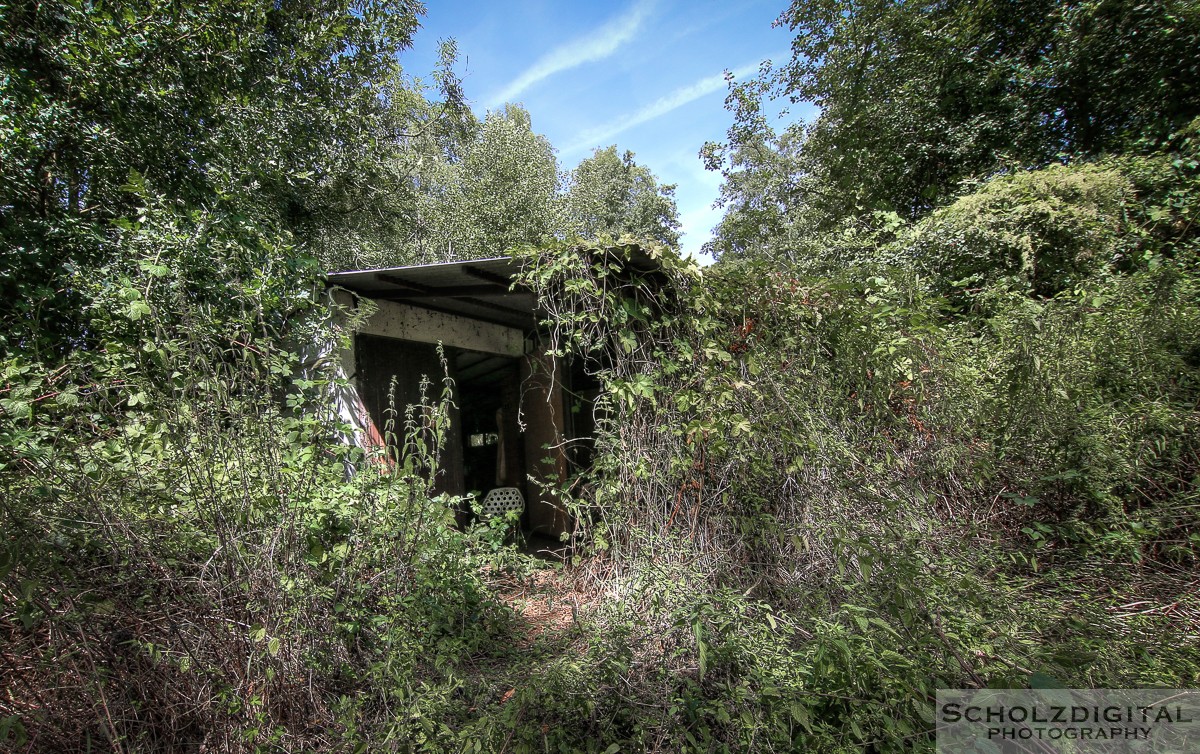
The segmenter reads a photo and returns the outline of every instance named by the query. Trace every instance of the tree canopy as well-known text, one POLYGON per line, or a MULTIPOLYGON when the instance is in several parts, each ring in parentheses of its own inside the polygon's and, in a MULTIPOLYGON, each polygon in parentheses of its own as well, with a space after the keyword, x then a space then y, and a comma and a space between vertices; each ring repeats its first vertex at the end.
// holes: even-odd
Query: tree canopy
MULTIPOLYGON (((728 102, 736 120, 725 143, 706 146, 706 160, 726 174, 723 200, 731 210, 711 247, 718 253, 743 254, 754 249, 762 233, 786 227, 805 237, 878 212, 890 212, 910 221, 953 199, 967 180, 1126 150, 1151 150, 1164 145, 1200 112, 1200 6, 1186 0, 1144 4, 1132 0, 987 2, 864 0, 795 1, 777 21, 795 31, 791 59, 777 68, 767 68, 756 80, 733 85, 728 102), (778 135, 761 110, 765 97, 814 103, 821 112, 811 123, 787 125, 778 135)), ((783 233, 783 245, 800 254, 799 241, 783 233)))
POLYGON ((678 218, 669 187, 660 187, 648 170, 613 150, 586 161, 571 178, 562 172, 553 145, 534 130, 529 112, 513 104, 476 119, 454 72, 456 46, 443 42, 439 67, 428 82, 405 75, 397 55, 408 47, 422 6, 408 1, 329 0, 318 3, 218 1, 191 5, 147 0, 118 4, 16 3, 2 10, 3 117, 0 121, 0 239, 3 268, 0 347, 35 353, 75 348, 95 334, 93 286, 136 291, 120 282, 139 263, 179 268, 178 275, 214 284, 185 286, 190 298, 228 302, 220 286, 279 263, 343 269, 498 255, 518 245, 540 243, 576 232, 644 235, 666 244, 678 243, 678 218), (190 251, 170 254, 146 251, 164 237, 191 237, 190 251), (581 199, 587 191, 617 204, 609 211, 581 199), (271 262, 257 249, 264 246, 285 254, 271 262), (617 169, 606 174, 597 161, 610 157, 617 169))
POLYGON ((502 110, 489 113, 474 132, 474 138, 461 145, 461 160, 452 155, 436 161, 424 176, 419 202, 420 224, 415 250, 419 258, 443 260, 500 256, 515 245, 543 243, 562 231, 561 179, 556 154, 548 139, 533 131, 531 115, 519 105, 507 105, 502 110))
POLYGON ((678 245, 680 224, 674 198, 675 185, 660 185, 649 169, 636 163, 632 151, 619 152, 615 144, 602 149, 597 149, 574 169, 569 176, 566 203, 571 230, 589 239, 605 235, 615 238, 628 235, 673 247, 678 245))
POLYGON ((58 346, 84 333, 82 283, 121 254, 150 221, 145 209, 161 196, 161 210, 197 223, 200 213, 220 212, 248 218, 316 256, 323 226, 373 222, 368 209, 352 199, 377 173, 391 136, 386 111, 398 53, 408 47, 421 5, 405 0, 323 0, 319 2, 209 2, 194 4, 144 0, 109 4, 50 2, 8 4, 0 13, 3 113, 0 123, 0 232, 4 272, 0 319, 8 347, 58 346))
POLYGON ((780 19, 798 34, 791 59, 729 89, 730 136, 702 153, 725 177, 713 268, 680 258, 674 191, 615 145, 597 150, 570 172, 519 105, 477 116, 468 108, 448 41, 431 82, 410 77, 398 64, 422 8, 404 0, 74 1, 0 3, 0 697, 0 746, 17 751, 243 752, 476 751, 908 752, 937 748, 939 689, 1197 688, 1200 677, 1200 120, 1197 116, 1197 3, 1102 0, 796 0, 780 19), (322 271, 513 254, 517 288, 534 298, 541 322, 475 334, 525 345, 514 358, 438 346, 441 361, 396 357, 387 406, 360 445, 350 414, 370 363, 362 326, 376 308, 366 293, 343 309, 322 271), (511 480, 567 530, 554 564, 509 545, 518 511, 465 525, 479 498, 439 493, 438 466, 468 462, 488 478, 512 448, 488 435, 495 396, 510 419, 542 395, 555 432, 529 431, 515 454, 546 472, 511 480), (814 100, 822 112, 812 123, 777 124, 771 101, 814 100))

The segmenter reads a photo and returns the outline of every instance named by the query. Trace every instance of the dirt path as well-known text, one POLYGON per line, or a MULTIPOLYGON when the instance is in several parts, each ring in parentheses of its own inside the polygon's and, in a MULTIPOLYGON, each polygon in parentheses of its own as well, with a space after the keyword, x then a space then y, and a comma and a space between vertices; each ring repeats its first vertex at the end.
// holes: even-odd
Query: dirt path
POLYGON ((521 583, 516 583, 500 590, 500 596, 513 610, 521 624, 519 640, 525 647, 540 639, 547 639, 563 634, 576 625, 595 600, 595 595, 582 591, 572 575, 560 569, 548 568, 535 572, 521 583))

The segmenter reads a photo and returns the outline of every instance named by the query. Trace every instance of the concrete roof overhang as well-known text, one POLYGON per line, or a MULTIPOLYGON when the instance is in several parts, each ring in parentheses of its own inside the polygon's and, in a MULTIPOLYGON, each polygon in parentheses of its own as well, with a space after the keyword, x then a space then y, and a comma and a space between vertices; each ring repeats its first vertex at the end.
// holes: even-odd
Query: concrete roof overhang
MULTIPOLYGON (((512 257, 504 257, 331 273, 327 277, 329 285, 346 289, 364 297, 385 301, 393 301, 434 311, 529 331, 538 327, 537 296, 531 290, 513 284, 524 263, 512 257)), ((628 250, 629 258, 622 264, 627 270, 653 273, 660 270, 659 263, 635 246, 628 250)))
POLYGON ((532 291, 513 285, 522 263, 510 256, 487 259, 331 273, 327 277, 329 285, 346 289, 366 298, 402 303, 420 308, 529 331, 537 325, 536 297, 532 291))

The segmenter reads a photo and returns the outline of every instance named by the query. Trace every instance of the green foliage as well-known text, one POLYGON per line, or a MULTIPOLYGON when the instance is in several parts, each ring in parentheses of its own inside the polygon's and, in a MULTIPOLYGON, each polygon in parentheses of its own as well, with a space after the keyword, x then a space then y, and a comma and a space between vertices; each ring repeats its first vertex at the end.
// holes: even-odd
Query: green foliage
MULTIPOLYGON (((1194 165, 1183 154, 1173 159, 1136 158, 1000 176, 913 226, 881 216, 877 228, 840 236, 853 266, 816 275, 763 262, 725 263, 700 275, 662 253, 659 272, 639 273, 628 266, 638 256, 622 246, 543 251, 527 257, 526 282, 542 292, 554 353, 586 355, 603 386, 596 486, 606 558, 622 564, 621 599, 601 620, 622 630, 622 649, 602 671, 559 665, 548 682, 595 703, 588 728, 634 748, 682 747, 691 750, 897 750, 931 745, 930 704, 937 687, 1029 685, 1044 674, 1075 686, 1189 685, 1200 668, 1186 625, 1168 617, 1178 603, 1193 617, 1197 606, 1186 581, 1200 556, 1195 510, 1197 345, 1195 234, 1178 219, 1194 212, 1194 165), (638 722, 626 722, 619 711, 633 703, 643 711, 638 722)), ((583 718, 584 710, 532 698, 523 709, 544 719, 583 718)))
POLYGON ((818 153, 839 201, 869 206, 881 201, 905 216, 931 207, 964 178, 981 175, 1008 164, 1039 166, 1061 154, 1090 155, 1125 148, 1142 138, 1161 140, 1199 114, 1194 78, 1200 19, 1193 3, 1140 4, 1126 1, 1056 3, 1035 0, 1018 3, 794 3, 779 19, 796 33, 792 59, 779 75, 783 95, 813 102, 823 109, 810 134, 810 149, 818 153))
POLYGON ((719 201, 727 209, 704 250, 717 258, 772 258, 794 262, 805 255, 801 251, 813 229, 797 219, 799 207, 808 205, 810 192, 820 191, 802 162, 804 138, 799 129, 789 128, 778 134, 762 113, 762 97, 767 88, 761 81, 753 80, 732 88, 725 104, 736 114, 727 144, 706 143, 700 153, 707 170, 721 170, 723 178, 719 201))
POLYGON ((173 3, 139 2, 99 6, 60 2, 6 5, 0 20, 4 36, 0 168, 0 251, 3 255, 5 352, 58 352, 78 344, 86 328, 82 288, 97 268, 122 258, 127 228, 145 221, 137 212, 147 192, 166 196, 176 212, 200 210, 240 215, 306 244, 315 242, 317 228, 346 220, 345 180, 379 158, 377 147, 385 101, 378 85, 396 70, 395 54, 407 47, 417 19, 410 3, 327 2, 320 4, 218 2, 186 7, 173 3))
POLYGON ((1200 340, 1194 3, 797 3, 783 17, 800 32, 790 64, 732 88, 730 143, 705 147, 709 166, 725 168, 728 214, 715 242, 723 263, 703 272, 665 247, 624 237, 677 241, 671 190, 613 147, 583 161, 565 195, 553 150, 517 106, 478 122, 463 106, 450 43, 431 89, 403 77, 394 58, 415 26, 414 4, 26 4, 4 9, 1 263, 5 296, 0 367, 0 743, 44 750, 413 751, 895 751, 932 748, 930 704, 940 686, 1196 686, 1200 340), (538 295, 549 356, 576 360, 599 380, 595 467, 559 490, 573 511, 597 510, 589 542, 562 571, 596 598, 590 610, 572 601, 570 626, 537 636, 496 591, 525 592, 545 571, 510 547, 510 520, 463 532, 427 477, 448 435, 450 382, 425 381, 419 406, 391 406, 390 449, 370 453, 345 442, 335 350, 352 334, 333 325, 320 294, 322 266, 497 255, 513 247, 524 264, 520 282, 538 295), (764 96, 816 97, 824 112, 811 127, 770 128, 764 96), (572 229, 623 240, 562 243, 572 229))
MULTIPOLYGON (((483 555, 454 528, 453 503, 431 495, 431 482, 402 468, 429 467, 438 448, 409 448, 403 464, 365 458, 359 448, 342 443, 331 394, 345 386, 331 371, 253 331, 262 319, 226 324, 227 339, 161 335, 134 348, 110 340, 102 354, 87 354, 51 373, 14 359, 5 363, 2 442, 4 628, 27 671, 4 670, 20 727, 42 746, 66 749, 85 739, 143 749, 206 744, 226 750, 315 749, 396 735, 395 722, 378 710, 423 678, 439 676, 443 665, 490 645, 507 620, 479 575, 483 555)), ((445 435, 445 398, 398 416, 434 439, 445 435)), ((285 333, 297 339, 318 339, 329 326, 315 320, 285 333)), ((144 315, 130 316, 131 327, 159 316, 153 303, 144 315)))
POLYGON ((508 105, 503 111, 490 113, 470 140, 463 145, 461 159, 438 161, 431 165, 418 205, 420 234, 415 243, 417 258, 435 260, 499 257, 516 245, 541 243, 553 237, 563 226, 558 165, 553 148, 545 137, 533 132, 530 115, 518 105, 508 105))
POLYGON ((567 210, 573 233, 593 240, 603 235, 616 238, 626 235, 671 247, 678 246, 680 225, 674 199, 675 185, 659 186, 651 171, 635 162, 633 153, 628 151, 621 155, 614 146, 595 150, 592 156, 584 160, 572 171, 566 197, 567 210))
POLYGON ((711 249, 719 254, 757 253, 776 258, 820 255, 821 243, 803 249, 805 236, 831 231, 849 220, 882 210, 912 221, 956 199, 964 181, 981 180, 1003 172, 1125 151, 1147 152, 1167 146, 1200 112, 1196 85, 1200 44, 1200 16, 1193 2, 1138 3, 1127 0, 1092 2, 911 2, 831 0, 793 3, 777 21, 795 31, 790 61, 774 67, 768 62, 755 80, 732 83, 727 105, 735 118, 725 143, 705 145, 706 166, 722 170, 726 181, 721 200, 730 208, 711 249), (814 104, 820 111, 811 123, 785 123, 779 135, 762 114, 764 96, 814 104))
POLYGON ((1070 167, 1059 166, 997 178, 925 218, 913 228, 912 238, 900 241, 917 271, 940 285, 977 290, 1002 279, 1019 288, 1044 297, 1071 290, 1098 273, 1116 268, 1136 250, 1136 240, 1124 220, 1133 194, 1133 183, 1117 170, 1092 164, 1070 167), (1127 238, 1118 237, 1124 229, 1127 238))
POLYGON ((313 242, 325 270, 367 269, 427 261, 432 254, 427 202, 441 191, 448 165, 461 161, 463 152, 476 136, 479 124, 465 101, 462 84, 454 70, 458 49, 451 39, 440 44, 438 65, 431 83, 395 73, 384 82, 384 94, 388 107, 377 119, 374 133, 367 133, 379 158, 357 165, 357 171, 338 176, 334 200, 344 214, 319 218, 313 242))
MULTIPOLYGON (((320 258, 337 254, 342 228, 354 226, 360 239, 394 235, 401 204, 374 205, 388 181, 408 182, 393 131, 424 97, 401 82, 395 58, 416 25, 415 4, 336 3, 20 4, 1 10, 4 36, 0 227, 5 304, 0 349, 0 631, 5 637, 0 728, 5 743, 51 750, 351 750, 404 732, 385 711, 406 690, 451 674, 452 665, 490 645, 508 621, 481 574, 490 556, 454 528, 453 501, 431 497, 429 481, 411 470, 431 466, 437 447, 412 448, 395 468, 347 443, 335 397, 347 389, 328 353, 345 343, 323 309, 320 258)), ((425 422, 421 436, 444 438, 447 412, 436 396, 423 411, 398 408, 395 421, 425 422)), ((430 114, 430 138, 452 138, 453 118, 430 114)), ((450 101, 455 85, 447 73, 440 83, 450 101)))

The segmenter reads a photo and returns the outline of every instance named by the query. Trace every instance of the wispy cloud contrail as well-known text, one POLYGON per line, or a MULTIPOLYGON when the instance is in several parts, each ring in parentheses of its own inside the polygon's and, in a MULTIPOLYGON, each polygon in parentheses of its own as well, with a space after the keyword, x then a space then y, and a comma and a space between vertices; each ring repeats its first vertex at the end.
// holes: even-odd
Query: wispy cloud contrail
POLYGON ((535 84, 561 71, 606 58, 635 37, 651 10, 654 0, 637 0, 629 11, 587 35, 562 45, 546 54, 501 90, 488 98, 487 107, 492 108, 510 101, 535 84))
MULTIPOLYGON (((689 85, 677 89, 642 108, 602 126, 584 131, 575 142, 563 149, 564 154, 598 146, 620 133, 646 122, 653 120, 687 104, 726 87, 725 77, 723 73, 701 79, 689 85)), ((756 63, 740 67, 732 72, 735 78, 742 78, 757 70, 760 64, 756 63)))

